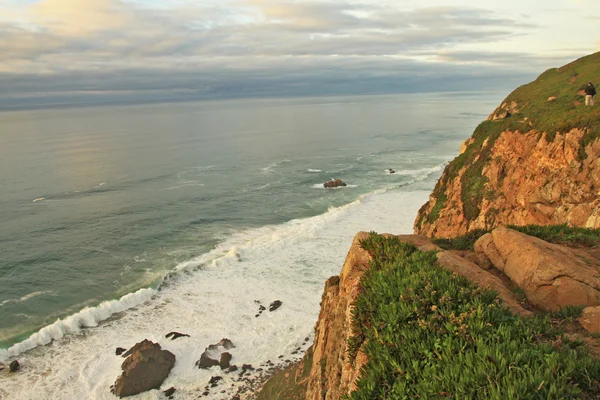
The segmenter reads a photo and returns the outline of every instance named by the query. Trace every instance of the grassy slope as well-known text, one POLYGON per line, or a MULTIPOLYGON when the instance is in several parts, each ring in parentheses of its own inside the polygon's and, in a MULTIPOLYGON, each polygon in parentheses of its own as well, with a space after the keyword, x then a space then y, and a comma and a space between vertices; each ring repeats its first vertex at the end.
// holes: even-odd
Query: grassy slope
POLYGON ((582 161, 585 157, 584 147, 600 137, 600 103, 593 107, 583 106, 584 97, 577 92, 584 88, 588 81, 594 82, 595 86, 600 90, 600 52, 582 58, 560 68, 547 70, 534 81, 517 89, 510 94, 503 103, 509 104, 516 103, 517 112, 504 119, 493 121, 484 121, 477 127, 473 135, 474 142, 465 152, 454 159, 448 166, 445 175, 438 183, 433 193, 440 203, 430 215, 422 216, 429 223, 434 222, 445 202, 445 192, 447 184, 454 179, 464 166, 469 166, 462 178, 462 191, 461 195, 464 205, 463 213, 468 221, 473 220, 480 214, 479 204, 485 196, 494 196, 494 193, 486 193, 485 186, 487 179, 481 176, 482 169, 489 160, 490 149, 502 132, 507 130, 525 133, 530 131, 545 132, 548 140, 552 140, 557 132, 563 133, 575 128, 586 129, 586 133, 581 142, 579 156, 582 161), (553 101, 547 101, 552 96, 557 98, 553 101))
MULTIPOLYGON (((387 239, 374 234, 361 245, 375 258, 362 280, 363 291, 356 302, 354 333, 350 354, 363 344, 369 360, 362 372, 357 391, 351 394, 353 400, 396 399, 592 399, 600 394, 600 361, 590 357, 586 348, 580 343, 571 341, 550 323, 550 315, 525 318, 513 315, 502 304, 493 292, 479 288, 465 279, 435 266, 435 254, 419 252, 415 247, 392 238, 387 239)), ((568 316, 577 310, 567 310, 568 316)))

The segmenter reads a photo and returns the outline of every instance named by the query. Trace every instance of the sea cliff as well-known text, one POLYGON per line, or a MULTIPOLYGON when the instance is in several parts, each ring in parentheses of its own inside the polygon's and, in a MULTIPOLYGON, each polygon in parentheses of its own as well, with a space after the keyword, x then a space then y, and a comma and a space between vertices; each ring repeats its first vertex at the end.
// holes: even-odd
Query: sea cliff
POLYGON ((428 202, 420 209, 415 222, 415 235, 357 233, 340 274, 326 281, 314 342, 302 363, 268 381, 259 399, 293 398, 282 394, 294 386, 294 399, 314 400, 400 398, 492 398, 599 399, 600 387, 600 221, 600 107, 584 107, 580 91, 588 81, 600 82, 600 52, 559 68, 547 71, 536 80, 515 90, 463 144, 459 154, 445 169, 428 202))

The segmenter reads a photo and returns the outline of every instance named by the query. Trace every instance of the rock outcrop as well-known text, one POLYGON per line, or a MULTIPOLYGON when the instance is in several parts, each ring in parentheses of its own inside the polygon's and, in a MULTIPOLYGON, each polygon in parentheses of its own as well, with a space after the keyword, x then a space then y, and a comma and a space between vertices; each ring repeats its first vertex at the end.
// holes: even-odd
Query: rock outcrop
POLYGON ((221 365, 221 369, 229 368, 229 363, 232 358, 231 354, 224 351, 234 348, 236 347, 229 339, 224 338, 218 343, 209 345, 201 355, 201 358, 194 364, 201 369, 208 369, 214 366, 221 365))
POLYGON ((579 322, 581 326, 591 333, 600 334, 600 305, 595 307, 588 307, 584 309, 580 318, 579 317, 579 322))
POLYGON ((574 249, 544 241, 504 227, 499 227, 481 238, 476 246, 484 254, 488 257, 492 265, 508 277, 524 291, 530 303, 543 310, 557 310, 568 305, 600 306, 600 260, 584 249, 574 249))
POLYGON ((600 228, 600 141, 596 140, 580 150, 584 130, 574 129, 564 134, 557 134, 550 143, 545 134, 535 131, 524 133, 508 131, 502 133, 494 143, 488 142, 489 149, 478 149, 488 159, 481 171, 482 185, 477 189, 482 195, 480 200, 466 195, 465 184, 465 174, 471 173, 469 164, 465 165, 452 177, 448 168, 444 171, 438 187, 443 188, 434 193, 420 211, 415 224, 415 232, 436 237, 455 237, 476 229, 491 229, 500 225, 541 225, 564 224, 592 228, 600 228), (469 214, 469 207, 477 209, 469 214), (581 154, 586 154, 585 158, 581 160, 581 154))
POLYGON ((135 395, 153 389, 159 389, 175 364, 175 355, 166 350, 162 350, 160 345, 152 342, 148 340, 144 340, 136 345, 126 353, 128 357, 122 364, 123 373, 117 379, 114 385, 113 391, 116 396, 121 397, 125 397, 135 395))

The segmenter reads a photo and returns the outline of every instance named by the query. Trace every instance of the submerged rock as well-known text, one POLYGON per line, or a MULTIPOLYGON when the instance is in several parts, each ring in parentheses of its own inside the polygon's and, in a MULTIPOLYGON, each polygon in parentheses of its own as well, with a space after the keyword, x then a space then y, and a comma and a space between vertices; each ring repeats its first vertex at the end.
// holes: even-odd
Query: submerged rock
POLYGON ((118 377, 114 385, 113 392, 117 397, 123 397, 135 395, 153 389, 159 389, 162 384, 169 374, 175 364, 176 356, 167 350, 162 350, 160 345, 152 342, 148 340, 144 340, 136 345, 126 353, 128 357, 121 366, 123 371, 122 375, 118 377))

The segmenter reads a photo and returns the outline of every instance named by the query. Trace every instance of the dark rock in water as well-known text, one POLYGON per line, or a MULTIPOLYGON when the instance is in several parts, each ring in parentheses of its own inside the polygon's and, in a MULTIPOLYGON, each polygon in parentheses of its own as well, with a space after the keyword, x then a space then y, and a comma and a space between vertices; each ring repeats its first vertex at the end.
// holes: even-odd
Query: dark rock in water
POLYGON ((217 383, 223 379, 221 376, 214 376, 210 378, 209 384, 211 387, 215 387, 219 384, 217 383))
POLYGON ((241 400, 241 398, 240 397, 236 395, 237 396, 234 396, 230 399, 233 400, 241 400))
POLYGON ((171 337, 171 340, 175 340, 181 337, 189 337, 191 336, 187 334, 183 334, 178 332, 170 332, 164 337, 168 338, 171 337))
POLYGON ((338 179, 333 179, 323 184, 324 188, 330 188, 343 187, 348 186, 342 180, 338 179))
MULTIPOLYGON (((222 359, 222 354, 224 354, 224 350, 228 350, 235 347, 231 340, 224 338, 218 343, 209 345, 201 355, 201 359, 196 362, 196 366, 207 369, 220 364, 219 360, 222 359)), ((230 357, 232 356, 228 353, 227 353, 230 357)), ((229 357, 229 362, 231 359, 229 357)))
POLYGON ((121 367, 123 371, 122 375, 117 378, 114 387, 114 394, 119 397, 123 397, 135 395, 153 389, 159 389, 175 364, 176 359, 175 355, 166 350, 162 350, 160 345, 147 340, 143 340, 126 353, 130 353, 128 357, 123 363, 121 367))
POLYGON ((395 174, 396 171, 390 168, 389 170, 388 168, 388 173, 391 174, 395 174))
POLYGON ((309 337, 307 337, 303 340, 306 342, 310 341, 309 340, 309 337))
POLYGON ((127 351, 127 349, 121 347, 117 347, 115 351, 115 354, 118 356, 122 355, 123 353, 127 351))
POLYGON ((9 372, 13 373, 16 372, 22 368, 17 360, 15 360, 11 362, 9 366, 9 372))
POLYGON ((210 392, 206 391, 202 393, 203 396, 207 396, 210 394, 208 393, 210 392))
POLYGON ((230 363, 232 359, 232 355, 228 352, 224 352, 223 354, 222 352, 219 363, 221 369, 226 369, 230 367, 230 363))
POLYGON ((238 370, 238 369, 237 365, 233 365, 229 367, 228 372, 234 372, 238 370))
POLYGON ((276 310, 281 307, 282 303, 280 300, 278 300, 273 302, 272 302, 269 307, 269 311, 271 312, 276 310))
POLYGON ((199 368, 208 369, 214 366, 219 365, 219 361, 216 360, 210 357, 211 352, 209 351, 211 350, 206 350, 201 356, 200 360, 197 361, 195 365, 199 367, 199 368))
POLYGON ((266 310, 266 307, 262 305, 259 307, 259 311, 261 311, 261 312, 266 310))
POLYGON ((163 394, 168 397, 172 396, 175 392, 177 390, 173 387, 172 387, 168 389, 164 391, 163 390, 163 394))
POLYGON ((253 366, 249 364, 243 364, 242 366, 242 370, 245 371, 250 370, 254 370, 253 366))

